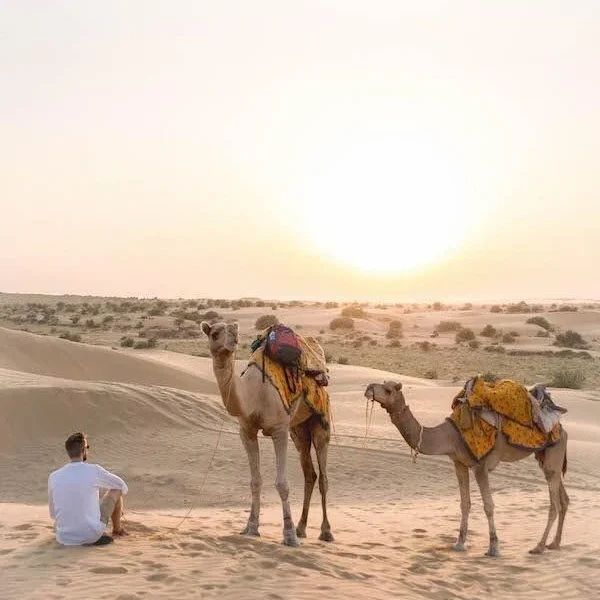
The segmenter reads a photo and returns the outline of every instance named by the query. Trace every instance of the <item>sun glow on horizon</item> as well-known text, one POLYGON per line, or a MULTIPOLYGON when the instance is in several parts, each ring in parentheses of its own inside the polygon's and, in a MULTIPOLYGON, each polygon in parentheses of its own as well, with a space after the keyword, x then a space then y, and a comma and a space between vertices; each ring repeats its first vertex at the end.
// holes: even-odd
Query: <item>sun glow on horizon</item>
POLYGON ((453 157, 443 154, 432 145, 416 139, 379 137, 347 146, 337 153, 319 157, 297 194, 303 210, 300 216, 301 227, 321 253, 348 266, 372 273, 389 274, 409 272, 448 257, 463 242, 476 218, 464 170, 455 167, 453 157))

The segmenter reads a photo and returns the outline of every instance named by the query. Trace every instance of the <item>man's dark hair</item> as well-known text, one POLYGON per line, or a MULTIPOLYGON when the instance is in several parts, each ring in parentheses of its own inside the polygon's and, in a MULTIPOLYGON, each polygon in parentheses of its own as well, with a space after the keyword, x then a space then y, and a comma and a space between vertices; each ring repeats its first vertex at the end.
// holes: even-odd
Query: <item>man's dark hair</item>
POLYGON ((83 453, 84 448, 86 444, 86 435, 82 432, 78 432, 69 436, 65 443, 65 447, 69 457, 73 459, 74 458, 79 458, 83 453))

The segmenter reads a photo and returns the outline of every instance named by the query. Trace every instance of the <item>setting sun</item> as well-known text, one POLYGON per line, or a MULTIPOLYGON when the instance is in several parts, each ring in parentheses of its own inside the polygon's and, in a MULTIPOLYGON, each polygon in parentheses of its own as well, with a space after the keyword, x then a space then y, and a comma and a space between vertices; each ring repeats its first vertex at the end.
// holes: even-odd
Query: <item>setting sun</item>
POLYGON ((392 273, 409 271, 434 262, 448 255, 463 241, 474 218, 468 186, 464 173, 453 164, 452 157, 442 155, 433 144, 413 139, 378 137, 340 149, 338 153, 319 157, 301 190, 304 211, 300 217, 304 231, 309 233, 314 244, 322 253, 349 266, 370 272, 392 273))

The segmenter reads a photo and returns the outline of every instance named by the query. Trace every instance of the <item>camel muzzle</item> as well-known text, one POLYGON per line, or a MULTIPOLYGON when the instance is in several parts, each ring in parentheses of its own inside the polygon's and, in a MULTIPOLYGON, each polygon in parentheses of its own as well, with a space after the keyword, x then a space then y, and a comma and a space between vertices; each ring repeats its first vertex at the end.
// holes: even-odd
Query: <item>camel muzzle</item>
POLYGON ((366 389, 364 395, 367 399, 372 401, 373 402, 375 400, 374 395, 374 389, 373 384, 369 384, 366 389))

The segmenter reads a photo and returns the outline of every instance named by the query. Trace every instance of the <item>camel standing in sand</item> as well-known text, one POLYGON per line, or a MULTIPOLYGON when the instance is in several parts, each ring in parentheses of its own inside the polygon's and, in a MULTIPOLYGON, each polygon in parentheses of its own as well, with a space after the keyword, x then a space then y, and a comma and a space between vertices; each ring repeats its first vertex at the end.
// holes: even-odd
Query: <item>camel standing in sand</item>
POLYGON ((241 378, 234 375, 234 354, 238 344, 238 324, 212 323, 202 322, 201 326, 209 341, 209 349, 213 359, 213 368, 225 408, 230 415, 239 418, 241 440, 248 455, 251 477, 250 483, 252 498, 251 509, 247 524, 241 533, 250 536, 259 536, 260 497, 262 484, 260 470, 258 436, 259 429, 266 436, 272 437, 276 459, 276 477, 275 486, 281 498, 283 511, 283 544, 290 546, 299 546, 298 537, 306 537, 306 528, 311 496, 317 477, 311 456, 311 444, 315 447, 319 470, 319 487, 321 496, 323 518, 319 540, 334 541, 327 515, 326 500, 328 485, 326 468, 330 433, 322 427, 319 416, 313 413, 305 402, 297 402, 288 415, 276 388, 268 381, 263 381, 262 373, 255 364, 246 370, 241 378), (303 510, 297 529, 294 528, 288 497, 289 493, 286 464, 287 456, 288 431, 298 449, 305 481, 303 510))
MULTIPOLYGON (((461 505, 461 523, 457 541, 453 548, 464 551, 468 528, 468 516, 471 505, 469 483, 469 468, 472 468, 483 499, 484 509, 488 521, 490 542, 486 556, 499 556, 498 539, 494 522, 494 504, 489 485, 488 474, 501 462, 512 462, 524 459, 534 452, 510 446, 504 435, 499 431, 497 435, 495 446, 486 457, 476 462, 471 456, 461 436, 453 425, 448 421, 431 428, 424 427, 416 420, 405 401, 401 383, 387 381, 382 384, 373 383, 368 385, 365 392, 367 398, 377 402, 388 412, 392 421, 410 447, 420 453, 427 455, 447 455, 453 461, 460 489, 461 505)), ((536 554, 542 553, 546 547, 546 542, 551 528, 558 513, 558 524, 555 538, 548 548, 558 549, 560 545, 564 521, 569 502, 562 478, 566 470, 567 434, 563 427, 557 443, 536 454, 548 484, 550 499, 550 506, 547 525, 539 542, 530 552, 536 554)))

